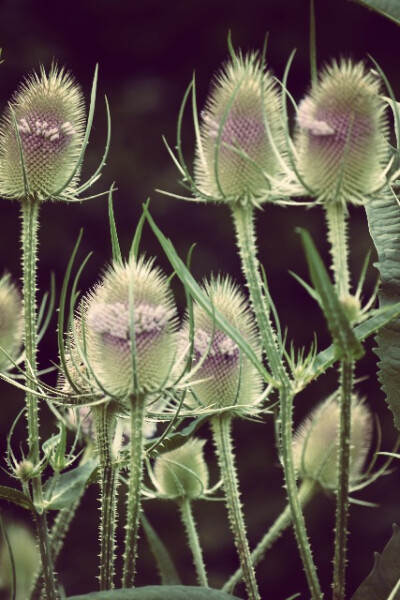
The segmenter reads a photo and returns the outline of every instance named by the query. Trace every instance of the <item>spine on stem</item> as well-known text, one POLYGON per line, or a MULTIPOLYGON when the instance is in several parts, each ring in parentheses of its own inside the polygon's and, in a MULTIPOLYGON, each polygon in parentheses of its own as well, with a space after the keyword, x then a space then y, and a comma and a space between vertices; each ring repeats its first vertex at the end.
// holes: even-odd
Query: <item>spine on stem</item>
POLYGON ((260 600, 254 569, 252 564, 240 499, 240 494, 234 456, 234 450, 231 437, 231 430, 232 416, 228 414, 221 414, 212 418, 211 422, 214 440, 216 448, 225 492, 225 496, 229 519, 239 557, 240 562, 243 573, 243 578, 248 596, 250 600, 260 600))
POLYGON ((189 498, 184 498, 180 503, 180 509, 182 521, 185 527, 189 545, 191 550, 196 571, 198 584, 203 587, 208 587, 208 580, 198 535, 192 511, 191 502, 189 498))
POLYGON ((96 439, 100 462, 101 515, 100 536, 100 574, 99 578, 101 591, 114 588, 115 564, 115 532, 117 512, 116 507, 117 503, 118 469, 115 463, 112 451, 112 441, 113 425, 112 421, 113 413, 112 407, 107 403, 95 408, 96 426, 96 439))
POLYGON ((270 311, 259 269, 257 256, 256 237, 254 229, 253 208, 249 206, 243 206, 238 203, 233 208, 233 215, 236 232, 238 248, 242 263, 242 267, 248 286, 250 298, 256 318, 262 343, 273 375, 279 388, 280 404, 282 458, 285 481, 297 543, 313 600, 319 600, 323 598, 308 538, 304 519, 299 501, 293 459, 293 396, 289 379, 278 348, 276 336, 270 318, 270 311))
POLYGON ((135 575, 138 540, 139 521, 141 505, 141 488, 143 473, 144 443, 143 427, 145 406, 145 395, 131 396, 131 437, 130 460, 130 467, 128 487, 126 529, 123 574, 122 584, 124 588, 133 587, 135 575))

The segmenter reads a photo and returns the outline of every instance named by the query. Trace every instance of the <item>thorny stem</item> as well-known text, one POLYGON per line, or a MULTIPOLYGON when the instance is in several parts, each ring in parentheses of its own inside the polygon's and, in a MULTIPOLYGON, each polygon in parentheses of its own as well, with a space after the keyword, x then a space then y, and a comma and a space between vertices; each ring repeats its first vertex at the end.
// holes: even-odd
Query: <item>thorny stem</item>
POLYGON ((254 229, 253 206, 237 204, 232 209, 238 248, 241 259, 243 272, 248 286, 250 298, 257 322, 262 344, 266 353, 268 362, 279 391, 280 402, 281 444, 282 459, 285 482, 297 544, 313 600, 322 600, 322 594, 308 538, 304 519, 299 501, 293 457, 293 395, 290 381, 285 368, 270 318, 270 309, 264 288, 264 283, 261 278, 257 257, 256 236, 254 229))
POLYGON ((139 522, 141 502, 141 486, 143 474, 144 443, 143 428, 145 401, 145 395, 131 396, 131 448, 127 503, 127 515, 124 560, 122 585, 125 588, 133 587, 135 575, 138 539, 139 522))
POLYGON ((208 587, 208 580, 198 535, 192 511, 191 502, 189 498, 184 498, 179 502, 182 520, 188 537, 189 546, 191 550, 196 571, 198 584, 203 587, 208 587))
POLYGON ((222 414, 212 417, 211 423, 214 441, 216 448, 224 487, 226 504, 230 523, 243 572, 243 578, 248 596, 250 600, 261 600, 259 593, 254 571, 252 564, 240 499, 240 494, 234 456, 234 450, 231 437, 231 432, 232 416, 229 414, 222 414))
MULTIPOLYGON (((31 197, 25 197, 21 202, 22 234, 22 264, 23 286, 24 316, 25 368, 27 375, 25 383, 29 390, 26 394, 28 430, 29 458, 36 467, 40 461, 39 440, 39 423, 37 399, 34 393, 36 386, 34 380, 37 369, 37 315, 36 292, 39 201, 31 197)), ((42 482, 40 474, 32 480, 33 499, 36 513, 37 534, 43 569, 43 574, 47 600, 56 600, 58 596, 48 535, 47 520, 43 508, 42 482)))
POLYGON ((96 430, 96 439, 100 463, 100 467, 101 513, 100 538, 101 549, 100 550, 100 591, 114 589, 114 579, 115 571, 114 567, 115 559, 115 532, 117 513, 118 468, 114 460, 112 450, 112 439, 114 428, 112 421, 114 412, 111 403, 107 403, 93 408, 95 416, 96 430))
MULTIPOLYGON (((252 566, 256 566, 264 557, 266 553, 289 526, 292 522, 292 515, 289 504, 278 517, 251 553, 252 566)), ((311 500, 314 495, 316 490, 316 483, 310 480, 304 480, 298 490, 298 497, 301 509, 311 500)), ((240 567, 226 582, 222 588, 223 591, 232 593, 233 589, 241 580, 244 575, 240 567)))
MULTIPOLYGON (((340 422, 338 464, 338 485, 335 524, 334 557, 333 590, 333 600, 344 600, 345 586, 345 579, 349 502, 350 457, 351 443, 351 402, 353 386, 354 359, 346 358, 340 362, 340 422)), ((348 265, 347 224, 347 208, 340 202, 326 204, 326 215, 328 227, 328 237, 331 244, 332 264, 334 275, 335 285, 339 298, 342 299, 349 295, 350 283, 350 277, 348 265)))

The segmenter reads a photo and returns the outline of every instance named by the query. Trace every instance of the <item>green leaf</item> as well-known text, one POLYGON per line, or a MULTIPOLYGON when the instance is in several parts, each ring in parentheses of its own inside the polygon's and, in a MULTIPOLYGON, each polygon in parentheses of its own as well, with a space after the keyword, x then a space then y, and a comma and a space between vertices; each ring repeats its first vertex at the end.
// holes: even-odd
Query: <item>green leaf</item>
MULTIPOLYGON (((354 334, 360 343, 390 323, 400 315, 400 301, 397 304, 389 306, 382 307, 376 311, 373 316, 354 328, 354 334)), ((332 345, 317 354, 312 366, 310 379, 313 379, 326 371, 329 367, 333 365, 337 358, 334 345, 332 345)))
POLYGON ((65 600, 239 600, 238 598, 219 590, 215 590, 208 588, 204 588, 188 586, 146 586, 141 588, 105 591, 70 597, 65 600))
MULTIPOLYGON (((399 559, 400 553, 400 530, 397 525, 393 525, 393 533, 391 538, 385 547, 381 555, 376 552, 374 566, 372 571, 359 587, 353 596, 351 600, 388 600, 390 595, 400 578, 400 563, 399 559)), ((396 593, 396 596, 392 596, 393 600, 399 597, 396 593)))
POLYGON ((311 279, 320 299, 322 307, 335 347, 336 346, 338 356, 345 356, 351 358, 360 358, 364 353, 361 343, 357 338, 345 313, 342 307, 336 292, 320 256, 309 233, 305 230, 299 229, 307 261, 311 279))
POLYGON ((78 467, 60 475, 55 475, 47 481, 43 487, 44 500, 46 509, 57 510, 68 507, 82 494, 88 482, 98 465, 98 459, 91 459, 78 467))
POLYGON ((399 0, 354 0, 358 3, 364 6, 381 14, 394 22, 400 26, 400 5, 399 0))
POLYGON ((112 256, 114 261, 122 265, 122 258, 116 225, 113 206, 113 200, 114 182, 110 188, 108 198, 108 208, 110 231, 112 250, 112 256))
POLYGON ((143 513, 141 516, 141 522, 149 545, 157 564, 158 569, 161 577, 161 581, 163 585, 171 585, 180 584, 181 581, 170 555, 167 549, 152 526, 143 513))
POLYGON ((20 491, 6 486, 0 486, 0 498, 11 502, 21 507, 29 510, 33 510, 33 505, 28 497, 20 491))
MULTIPOLYGON (((381 285, 379 293, 380 305, 386 307, 400 301, 400 209, 396 196, 387 194, 379 198, 375 198, 366 205, 366 210, 370 232, 378 253, 378 261, 377 265, 381 278, 381 285)), ((381 328, 376 338, 378 345, 376 352, 379 358, 379 380, 394 418, 395 425, 400 432, 400 316, 381 328)))
POLYGON ((245 341, 238 331, 217 311, 199 285, 193 277, 184 263, 179 257, 171 241, 165 237, 152 218, 146 207, 144 207, 144 211, 151 227, 175 271, 177 275, 184 285, 186 290, 196 301, 215 321, 216 325, 223 331, 233 340, 262 375, 266 381, 270 381, 271 377, 260 361, 256 354, 249 344, 245 341))

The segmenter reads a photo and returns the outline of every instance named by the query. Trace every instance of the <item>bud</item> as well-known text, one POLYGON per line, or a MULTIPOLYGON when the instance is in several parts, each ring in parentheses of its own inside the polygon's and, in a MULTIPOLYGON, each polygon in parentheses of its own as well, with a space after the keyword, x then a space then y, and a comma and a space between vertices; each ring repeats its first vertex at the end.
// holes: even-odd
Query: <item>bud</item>
POLYGON ((362 314, 361 305, 360 301, 358 297, 350 294, 348 294, 340 299, 341 305, 351 324, 353 324, 358 322, 362 314))
POLYGON ((256 53, 251 53, 244 57, 240 54, 227 63, 216 76, 203 113, 195 162, 195 179, 200 191, 212 197, 217 201, 231 202, 244 201, 262 201, 270 192, 273 182, 269 177, 276 178, 280 173, 280 164, 271 144, 271 138, 279 153, 284 155, 286 146, 281 115, 281 101, 275 82, 256 53))
MULTIPOLYGON (((218 328, 210 315, 195 302, 193 308, 194 327, 193 354, 194 380, 190 387, 195 405, 217 409, 230 406, 235 414, 248 414, 257 402, 261 389, 261 379, 259 373, 233 340, 224 332, 218 328)), ((228 277, 212 280, 203 287, 218 312, 238 331, 257 354, 261 355, 260 345, 254 319, 244 296, 228 277)), ((181 341, 187 345, 188 326, 184 326, 181 341)))
POLYGON ((29 459, 24 459, 17 464, 15 470, 15 475, 24 483, 28 482, 31 479, 37 474, 33 463, 29 459))
POLYGON ((0 280, 0 372, 3 372, 12 367, 12 363, 8 356, 15 361, 21 349, 23 337, 23 312, 21 295, 17 287, 12 283, 9 275, 5 274, 0 280))
MULTIPOLYGON (((16 579, 15 600, 25 600, 30 597, 31 588, 36 572, 40 565, 40 560, 38 547, 32 534, 25 526, 16 523, 7 525, 6 530, 12 552, 15 565, 16 579)), ((9 598, 11 598, 13 586, 12 575, 13 570, 10 557, 10 553, 6 543, 3 541, 0 551, 0 588, 9 590, 9 598)))
POLYGON ((133 369, 131 324, 133 323, 138 391, 147 393, 158 389, 169 377, 176 351, 176 325, 177 315, 173 297, 167 278, 159 269, 153 267, 153 260, 146 261, 141 257, 137 262, 133 257, 125 265, 114 263, 94 289, 83 301, 81 318, 85 331, 85 351, 88 365, 93 373, 93 379, 110 394, 122 399, 134 392, 134 376, 133 369))
MULTIPOLYGON (((295 467, 301 479, 311 479, 319 482, 324 489, 336 490, 338 482, 339 424, 340 426, 340 405, 336 398, 330 397, 318 406, 302 424, 294 436, 293 450, 295 467)), ((359 479, 370 447, 372 434, 372 420, 370 412, 363 402, 354 396, 352 400, 351 413, 351 440, 350 463, 350 485, 357 483, 359 479)))
POLYGON ((313 84, 309 93, 299 105, 297 118, 298 130, 297 134, 298 168, 306 184, 310 188, 319 202, 336 202, 360 204, 384 184, 384 171, 388 161, 388 145, 384 137, 388 129, 388 124, 384 101, 380 95, 380 80, 361 63, 353 63, 349 60, 342 60, 338 63, 334 61, 322 71, 317 82, 313 84))
POLYGON ((208 483, 208 469, 204 458, 203 451, 205 440, 193 438, 176 449, 165 453, 156 458, 154 469, 154 479, 160 493, 169 499, 182 498, 195 499, 201 497, 207 489, 208 483))
MULTIPOLYGON (((0 192, 2 196, 13 199, 20 199, 26 196, 21 155, 22 150, 30 196, 40 200, 54 197, 63 187, 76 165, 83 142, 85 113, 82 93, 72 75, 63 69, 58 69, 53 63, 47 75, 42 66, 39 74, 33 72, 22 84, 9 103, 1 122, 0 131, 0 192)), ((72 193, 77 184, 76 176, 64 192, 68 194, 72 193)))

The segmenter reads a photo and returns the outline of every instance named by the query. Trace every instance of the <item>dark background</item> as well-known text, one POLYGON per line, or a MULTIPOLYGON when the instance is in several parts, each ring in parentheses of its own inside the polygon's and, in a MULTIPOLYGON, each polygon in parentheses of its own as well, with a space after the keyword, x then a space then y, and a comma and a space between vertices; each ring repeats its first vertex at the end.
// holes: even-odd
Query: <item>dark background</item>
MULTIPOLYGON (((213 272, 228 272, 241 282, 240 266, 234 250, 234 239, 229 213, 224 207, 195 205, 168 198, 153 191, 157 188, 179 193, 178 174, 163 145, 162 134, 174 145, 177 115, 183 95, 195 69, 200 108, 204 103, 211 76, 227 56, 226 38, 230 29, 234 45, 245 50, 260 48, 269 30, 268 64, 280 78, 292 48, 298 48, 288 87, 298 102, 309 84, 308 33, 308 0, 219 0, 130 2, 119 0, 44 1, 4 0, 0 3, 0 42, 5 62, 0 68, 0 102, 2 109, 24 75, 42 63, 48 68, 53 58, 73 71, 88 99, 95 63, 100 65, 99 90, 94 128, 85 163, 84 176, 91 174, 101 157, 105 134, 104 93, 109 99, 112 115, 112 146, 104 175, 93 191, 105 191, 116 180, 115 210, 123 251, 127 251, 141 211, 141 204, 151 195, 151 212, 159 225, 184 257, 193 242, 197 243, 192 262, 193 273, 199 279, 213 272)), ((297 207, 288 209, 268 206, 258 216, 260 256, 268 275, 271 291, 289 338, 299 345, 310 344, 315 328, 321 349, 330 342, 317 307, 288 273, 289 269, 308 277, 296 226, 308 228, 326 260, 329 256, 322 210, 297 207)), ((44 294, 53 270, 59 287, 80 227, 85 229, 79 257, 94 252, 80 282, 84 292, 95 282, 111 255, 106 198, 78 205, 45 204, 41 216, 39 293, 44 294)), ((400 30, 396 25, 347 0, 316 0, 318 61, 320 65, 333 56, 350 56, 359 61, 371 53, 384 69, 398 97, 400 92, 400 30)), ((271 420, 265 424, 235 423, 235 439, 248 529, 252 547, 284 507, 285 497, 280 469, 274 448, 271 420)), ((348 597, 373 566, 373 551, 381 549, 391 535, 391 523, 400 520, 400 482, 397 470, 359 496, 383 504, 380 509, 352 507, 348 578, 348 597)), ((68 594, 96 590, 98 505, 93 485, 73 525, 57 570, 68 594)), ((258 569, 262 598, 283 599, 299 591, 307 599, 305 579, 292 534, 288 530, 258 569)), ((212 585, 219 587, 237 564, 222 505, 198 503, 195 510, 212 585)), ((332 538, 334 503, 322 494, 305 512, 323 586, 328 596, 332 567, 332 538)), ((195 582, 176 507, 172 503, 148 502, 146 512, 171 550, 185 584, 195 582)), ((368 402, 382 422, 384 450, 390 450, 396 436, 390 415, 376 381, 376 365, 370 340, 367 355, 357 368, 359 392, 368 396, 368 402)), ((3 200, 1 207, 0 266, 20 278, 18 204, 3 200)), ((371 245, 363 209, 351 210, 352 268, 355 282, 365 255, 371 245)), ((336 374, 334 368, 296 401, 296 422, 336 387, 336 374)), ((1 451, 10 425, 21 408, 23 397, 6 387, 2 387, 1 451)), ((142 539, 137 584, 158 583, 155 564, 142 539)), ((142 248, 165 269, 171 271, 150 230, 145 228, 142 248)), ((55 323, 47 333, 41 351, 42 366, 57 358, 55 323)), ((190 165, 194 146, 189 114, 183 131, 187 160, 190 165)), ((26 518, 8 504, 1 511, 9 520, 26 518)), ((367 291, 371 291, 378 274, 371 266, 367 280, 367 291)), ((180 311, 184 311, 183 291, 177 284, 176 290, 180 311)), ((45 427, 54 431, 51 417, 45 427)), ((215 463, 209 443, 210 460, 215 463)))

